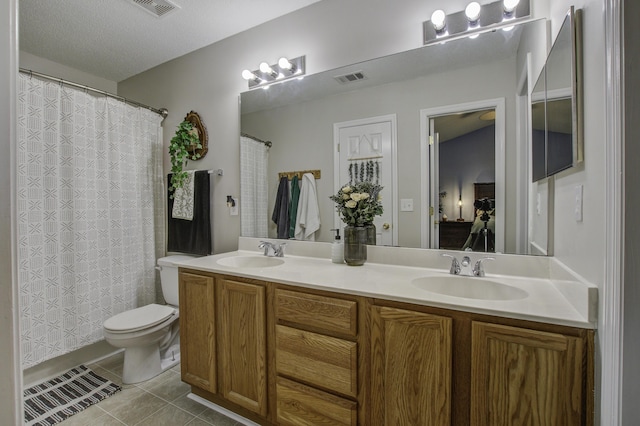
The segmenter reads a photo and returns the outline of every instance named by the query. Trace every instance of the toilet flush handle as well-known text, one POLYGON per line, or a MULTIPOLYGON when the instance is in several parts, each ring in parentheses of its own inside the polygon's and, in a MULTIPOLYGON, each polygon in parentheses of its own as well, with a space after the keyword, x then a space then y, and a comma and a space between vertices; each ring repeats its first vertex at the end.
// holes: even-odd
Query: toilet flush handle
POLYGON ((162 271, 162 267, 160 266, 155 266, 155 269, 159 271, 162 271))

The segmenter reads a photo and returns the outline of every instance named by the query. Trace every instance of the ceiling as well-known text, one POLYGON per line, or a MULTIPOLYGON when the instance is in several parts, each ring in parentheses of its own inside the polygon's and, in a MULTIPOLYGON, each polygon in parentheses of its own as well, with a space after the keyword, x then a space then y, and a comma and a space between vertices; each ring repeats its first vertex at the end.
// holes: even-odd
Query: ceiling
MULTIPOLYGON (((21 50, 46 59, 113 81, 118 82, 168 61, 258 25, 314 3, 320 0, 169 0, 178 7, 158 17, 131 0, 19 0, 19 37, 21 50)), ((157 9, 168 10, 161 5, 167 0, 135 0, 157 9)))

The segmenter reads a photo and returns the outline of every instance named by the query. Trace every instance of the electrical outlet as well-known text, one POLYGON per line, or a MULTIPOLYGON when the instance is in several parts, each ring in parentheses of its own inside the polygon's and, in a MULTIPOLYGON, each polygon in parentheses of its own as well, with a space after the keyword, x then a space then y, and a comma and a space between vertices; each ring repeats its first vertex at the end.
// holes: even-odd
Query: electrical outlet
POLYGON ((400 210, 404 212, 410 212, 414 211, 413 203, 413 199, 401 199, 400 202, 400 210))

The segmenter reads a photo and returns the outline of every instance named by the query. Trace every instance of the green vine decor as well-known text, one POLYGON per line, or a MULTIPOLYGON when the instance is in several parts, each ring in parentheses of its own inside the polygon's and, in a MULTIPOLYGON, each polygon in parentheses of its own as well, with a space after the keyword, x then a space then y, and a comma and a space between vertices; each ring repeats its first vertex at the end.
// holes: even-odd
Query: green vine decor
POLYGON ((171 171, 172 175, 170 185, 170 190, 172 193, 177 189, 182 187, 187 176, 187 172, 183 170, 189 159, 196 160, 200 158, 201 154, 196 152, 197 149, 201 149, 202 147, 198 131, 191 122, 186 120, 180 123, 174 136, 170 141, 169 152, 172 166, 171 171))

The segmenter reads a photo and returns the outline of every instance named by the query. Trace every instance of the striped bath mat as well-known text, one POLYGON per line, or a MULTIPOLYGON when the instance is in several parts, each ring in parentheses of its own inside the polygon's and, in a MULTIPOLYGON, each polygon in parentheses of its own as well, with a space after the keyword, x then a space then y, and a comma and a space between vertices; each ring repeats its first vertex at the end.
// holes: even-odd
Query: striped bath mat
POLYGON ((80 365, 57 377, 24 390, 25 425, 32 426, 47 426, 54 425, 121 390, 119 386, 95 373, 84 365, 80 365))

